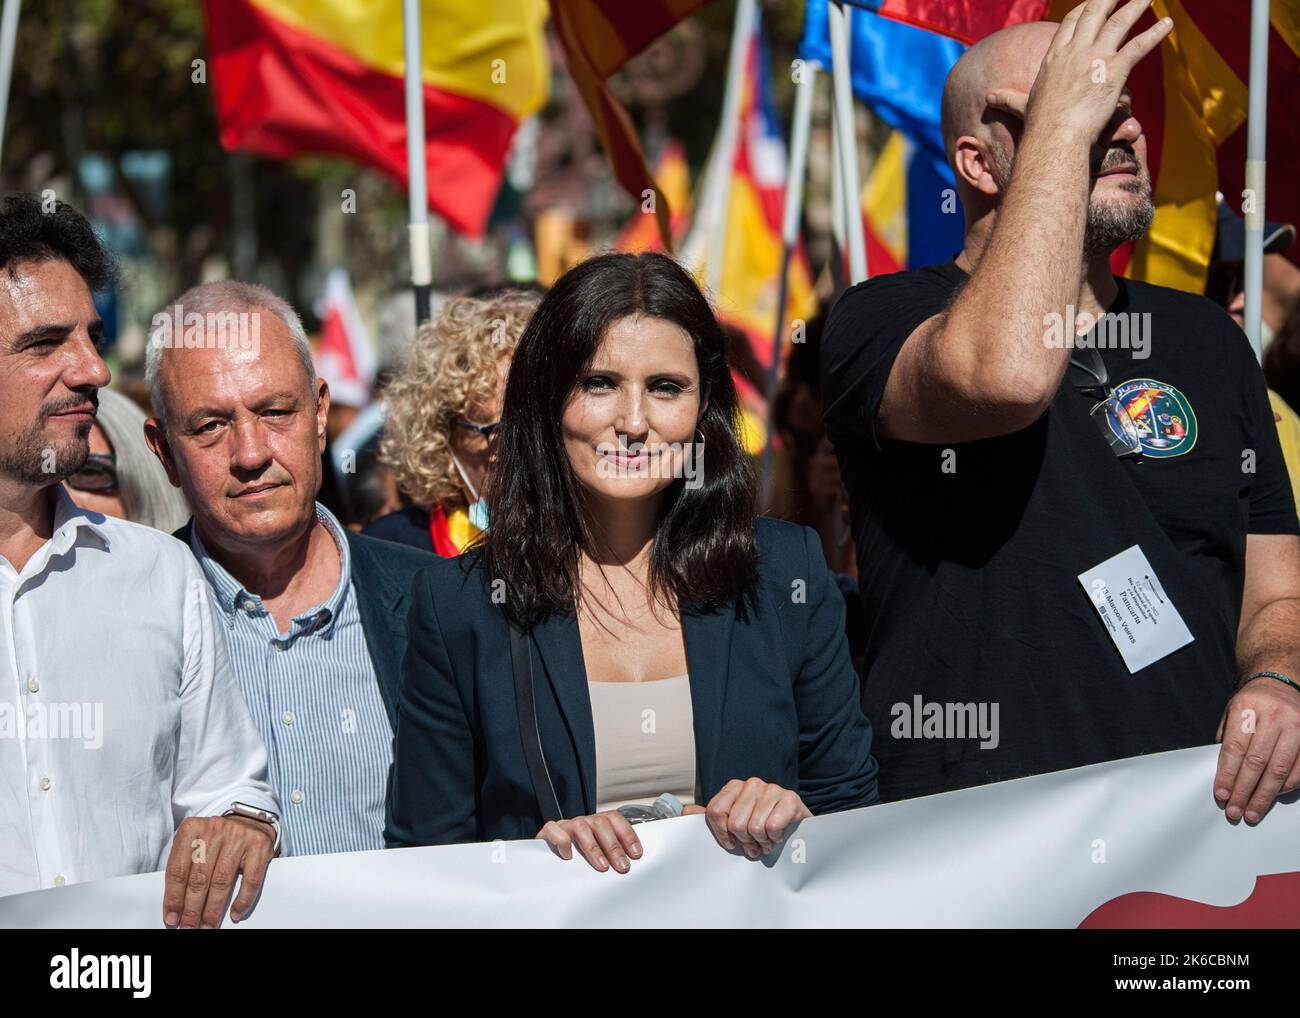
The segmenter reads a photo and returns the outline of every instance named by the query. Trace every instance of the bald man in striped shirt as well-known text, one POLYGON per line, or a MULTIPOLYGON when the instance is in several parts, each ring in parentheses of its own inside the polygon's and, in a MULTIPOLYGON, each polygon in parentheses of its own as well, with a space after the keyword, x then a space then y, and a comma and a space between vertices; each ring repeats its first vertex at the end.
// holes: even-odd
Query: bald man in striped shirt
POLYGON ((176 534, 197 556, 215 601, 238 682, 270 756, 270 780, 282 803, 286 851, 297 855, 383 848, 386 790, 405 631, 405 602, 414 576, 433 556, 354 534, 317 501, 329 400, 328 384, 316 376, 302 324, 290 305, 261 286, 223 281, 190 289, 155 318, 145 361, 156 416, 146 423, 146 439, 194 510, 194 519, 176 534))

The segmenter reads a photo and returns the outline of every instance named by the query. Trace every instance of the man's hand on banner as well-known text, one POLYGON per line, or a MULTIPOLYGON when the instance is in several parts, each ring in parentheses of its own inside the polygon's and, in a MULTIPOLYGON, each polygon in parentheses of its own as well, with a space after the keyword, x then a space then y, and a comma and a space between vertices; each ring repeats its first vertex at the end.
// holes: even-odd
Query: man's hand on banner
POLYGON ((244 817, 189 817, 183 821, 175 836, 165 872, 164 923, 169 928, 217 928, 224 916, 238 876, 239 892, 231 909, 231 921, 240 922, 251 913, 259 896, 275 842, 275 831, 270 825, 244 817))
POLYGON ((746 781, 732 779, 716 794, 706 807, 696 805, 685 807, 684 814, 705 813, 709 827, 720 845, 731 852, 739 846, 751 860, 770 854, 783 839, 786 828, 798 820, 813 816, 796 793, 758 778, 751 778, 746 781))
POLYGON ((1245 684, 1229 702, 1216 737, 1222 743, 1214 785, 1215 799, 1234 823, 1244 817, 1248 824, 1258 824, 1277 796, 1300 788, 1300 693, 1271 677, 1261 676, 1245 684))

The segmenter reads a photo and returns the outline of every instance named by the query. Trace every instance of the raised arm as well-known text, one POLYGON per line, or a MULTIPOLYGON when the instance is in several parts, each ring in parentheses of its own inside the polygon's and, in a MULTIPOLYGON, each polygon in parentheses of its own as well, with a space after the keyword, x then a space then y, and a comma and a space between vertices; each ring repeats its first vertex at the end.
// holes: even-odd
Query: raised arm
MULTIPOLYGON (((1045 343, 1045 316, 1078 301, 1085 270, 1083 241, 1091 184, 1090 151, 1116 114, 1130 70, 1169 33, 1168 19, 1123 43, 1150 0, 1134 0, 1112 14, 1117 0, 1090 0, 1067 14, 1048 50, 1029 94, 1002 87, 975 100, 1023 125, 1011 174, 990 234, 970 278, 946 312, 926 320, 908 337, 893 365, 877 414, 877 430, 881 437, 928 443, 975 440, 1013 432, 1036 422, 1054 397, 1069 362, 1069 347, 1045 343)), ((996 197, 999 189, 986 147, 963 135, 952 142, 957 172, 977 192, 996 197)))

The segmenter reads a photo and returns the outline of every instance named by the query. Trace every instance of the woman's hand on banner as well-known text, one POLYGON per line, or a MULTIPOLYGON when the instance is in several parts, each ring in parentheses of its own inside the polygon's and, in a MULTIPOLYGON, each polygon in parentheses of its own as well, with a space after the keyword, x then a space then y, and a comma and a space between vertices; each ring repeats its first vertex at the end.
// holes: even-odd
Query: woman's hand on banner
POLYGON ((754 777, 744 781, 733 778, 713 798, 706 807, 696 805, 685 807, 684 814, 704 813, 711 831, 721 846, 729 851, 739 848, 751 859, 770 854, 784 838, 785 829, 797 821, 812 816, 796 792, 754 777))
POLYGON ((612 867, 616 872, 627 873, 630 867, 629 859, 641 857, 642 848, 633 827, 625 817, 615 810, 591 815, 547 823, 535 837, 546 841, 562 859, 571 860, 575 846, 592 867, 601 873, 612 867))

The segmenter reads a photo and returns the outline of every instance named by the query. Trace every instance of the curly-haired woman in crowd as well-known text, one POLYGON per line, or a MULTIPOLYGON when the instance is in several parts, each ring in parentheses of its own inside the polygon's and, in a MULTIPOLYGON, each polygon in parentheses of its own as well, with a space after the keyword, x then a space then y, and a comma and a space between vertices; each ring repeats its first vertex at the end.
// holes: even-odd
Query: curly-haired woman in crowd
POLYGON ((482 298, 460 297, 447 300, 436 320, 421 325, 409 363, 385 389, 386 419, 380 446, 380 460, 389 466, 408 505, 373 522, 363 533, 454 557, 488 527, 483 490, 495 438, 507 372, 519 338, 538 303, 539 295, 528 290, 506 289, 482 298))

